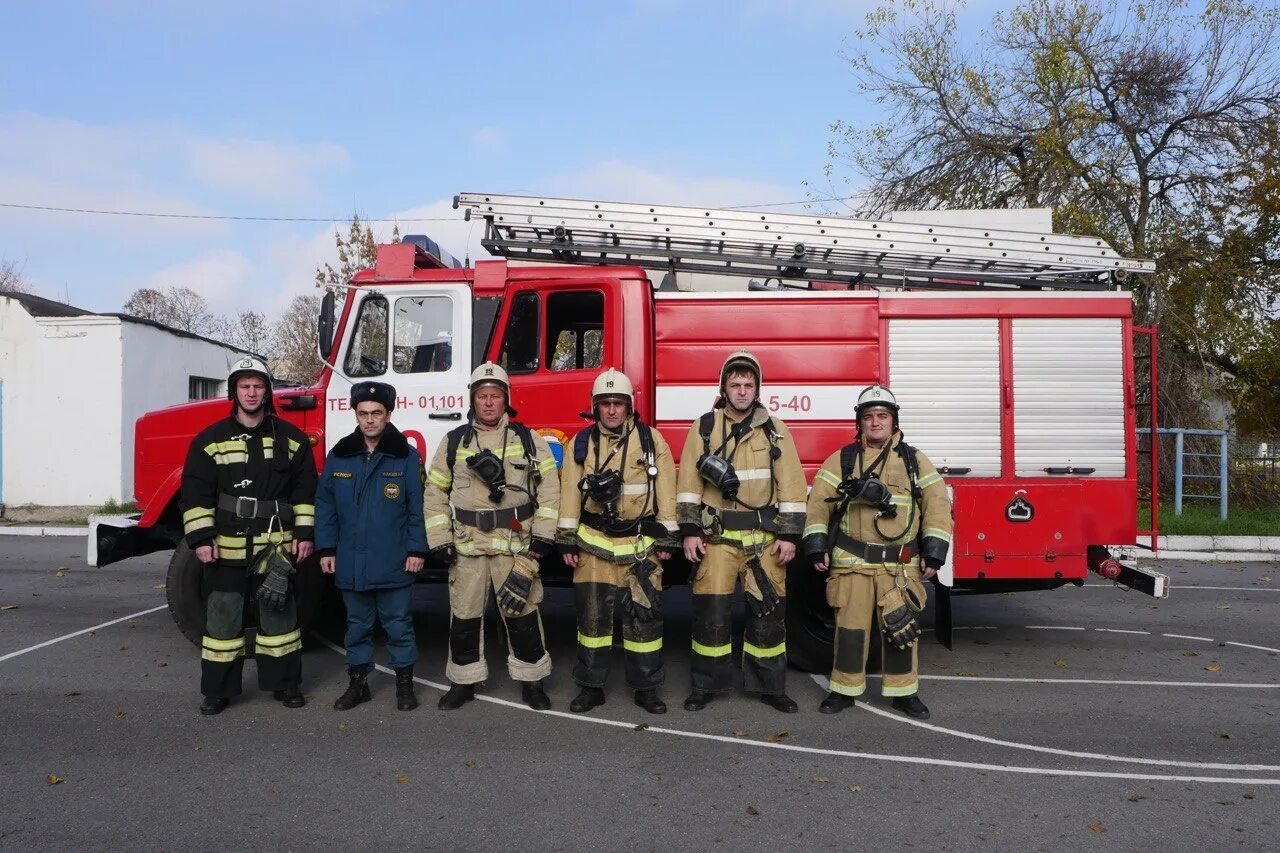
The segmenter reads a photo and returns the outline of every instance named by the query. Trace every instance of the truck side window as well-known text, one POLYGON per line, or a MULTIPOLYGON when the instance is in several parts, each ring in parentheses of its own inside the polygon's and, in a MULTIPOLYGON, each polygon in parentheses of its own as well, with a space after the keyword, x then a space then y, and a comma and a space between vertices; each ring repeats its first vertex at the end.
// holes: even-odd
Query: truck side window
POLYGON ((388 320, 388 305, 386 300, 379 296, 370 296, 361 303, 344 364, 346 375, 353 377, 367 377, 385 374, 387 368, 388 320))
POLYGON ((504 336, 500 364, 510 374, 532 373, 538 369, 540 345, 539 336, 540 303, 538 295, 533 292, 522 292, 513 299, 504 336))
POLYGON ((392 363, 396 373, 423 373, 448 371, 453 365, 453 311, 452 300, 446 296, 414 296, 395 299, 395 308, 392 363))
POLYGON ((599 368, 603 362, 604 295, 598 291, 553 293, 548 297, 547 318, 547 346, 546 363, 551 371, 561 371, 599 368))

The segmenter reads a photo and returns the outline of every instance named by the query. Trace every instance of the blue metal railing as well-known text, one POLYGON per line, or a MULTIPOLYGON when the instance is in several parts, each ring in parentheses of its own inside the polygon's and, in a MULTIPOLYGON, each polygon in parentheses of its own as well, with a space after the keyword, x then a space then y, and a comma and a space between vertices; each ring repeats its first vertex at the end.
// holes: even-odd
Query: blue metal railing
MULTIPOLYGON (((1175 439, 1174 503, 1175 515, 1182 515, 1183 499, 1215 499, 1219 501, 1220 518, 1226 521, 1228 514, 1228 475, 1229 471, 1228 446, 1228 434, 1226 430, 1212 430, 1177 428, 1158 428, 1158 435, 1173 435, 1175 439), (1218 474, 1200 474, 1186 473, 1183 459, 1188 457, 1195 458, 1218 459, 1218 474), (1184 446, 1187 435, 1194 438, 1214 436, 1218 438, 1218 453, 1187 452, 1184 446), (1218 480, 1218 495, 1188 494, 1184 493, 1184 481, 1193 479, 1218 480)), ((1149 428, 1139 428, 1137 432, 1149 435, 1149 428)))

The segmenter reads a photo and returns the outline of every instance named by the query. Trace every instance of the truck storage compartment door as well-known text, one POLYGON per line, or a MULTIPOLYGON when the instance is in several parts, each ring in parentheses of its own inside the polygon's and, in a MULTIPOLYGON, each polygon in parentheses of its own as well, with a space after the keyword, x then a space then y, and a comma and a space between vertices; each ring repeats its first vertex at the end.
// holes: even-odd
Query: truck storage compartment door
POLYGON ((1001 484, 967 483, 955 489, 955 516, 958 522, 954 536, 955 574, 957 579, 985 577, 989 579, 1012 578, 1024 579, 1081 578, 1086 575, 1085 544, 1079 522, 1078 504, 1083 495, 1082 484, 1069 482, 1051 482, 1039 484, 1001 484))
POLYGON ((889 321, 888 359, 889 369, 888 383, 901 405, 901 419, 908 442, 925 452, 945 477, 999 477, 1001 465, 1000 361, 998 320, 994 318, 966 319, 894 319, 889 321))
POLYGON ((1012 324, 1015 472, 1018 477, 1085 476, 1095 479, 1125 477, 1126 470, 1123 324, 1120 318, 1016 318, 1012 324))

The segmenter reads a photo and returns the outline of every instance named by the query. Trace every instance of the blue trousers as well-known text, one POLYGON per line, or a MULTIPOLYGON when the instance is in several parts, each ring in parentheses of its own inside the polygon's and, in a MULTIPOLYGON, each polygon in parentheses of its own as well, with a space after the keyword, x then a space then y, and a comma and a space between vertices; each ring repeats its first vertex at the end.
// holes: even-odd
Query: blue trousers
POLYGON ((387 635, 387 647, 390 665, 394 668, 413 666, 418 657, 410 606, 413 584, 397 588, 360 591, 341 590, 347 613, 347 626, 345 641, 347 663, 353 666, 365 665, 373 663, 373 632, 375 617, 380 621, 387 635))

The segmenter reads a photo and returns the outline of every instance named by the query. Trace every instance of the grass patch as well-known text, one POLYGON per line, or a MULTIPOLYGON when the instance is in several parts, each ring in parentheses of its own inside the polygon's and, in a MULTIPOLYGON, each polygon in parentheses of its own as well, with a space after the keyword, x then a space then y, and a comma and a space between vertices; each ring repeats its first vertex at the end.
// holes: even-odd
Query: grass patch
MULTIPOLYGON (((1275 536, 1280 535, 1280 507, 1257 509, 1233 509, 1228 506, 1228 518, 1224 521, 1219 518, 1219 508, 1217 500, 1184 500, 1182 516, 1175 515, 1172 502, 1160 502, 1160 534, 1164 535, 1275 536)), ((1149 527, 1149 508, 1140 505, 1139 512, 1139 527, 1149 527)))
POLYGON ((108 499, 105 503, 95 509, 92 514, 129 514, 138 512, 139 510, 135 502, 129 502, 121 504, 112 499, 108 499))

